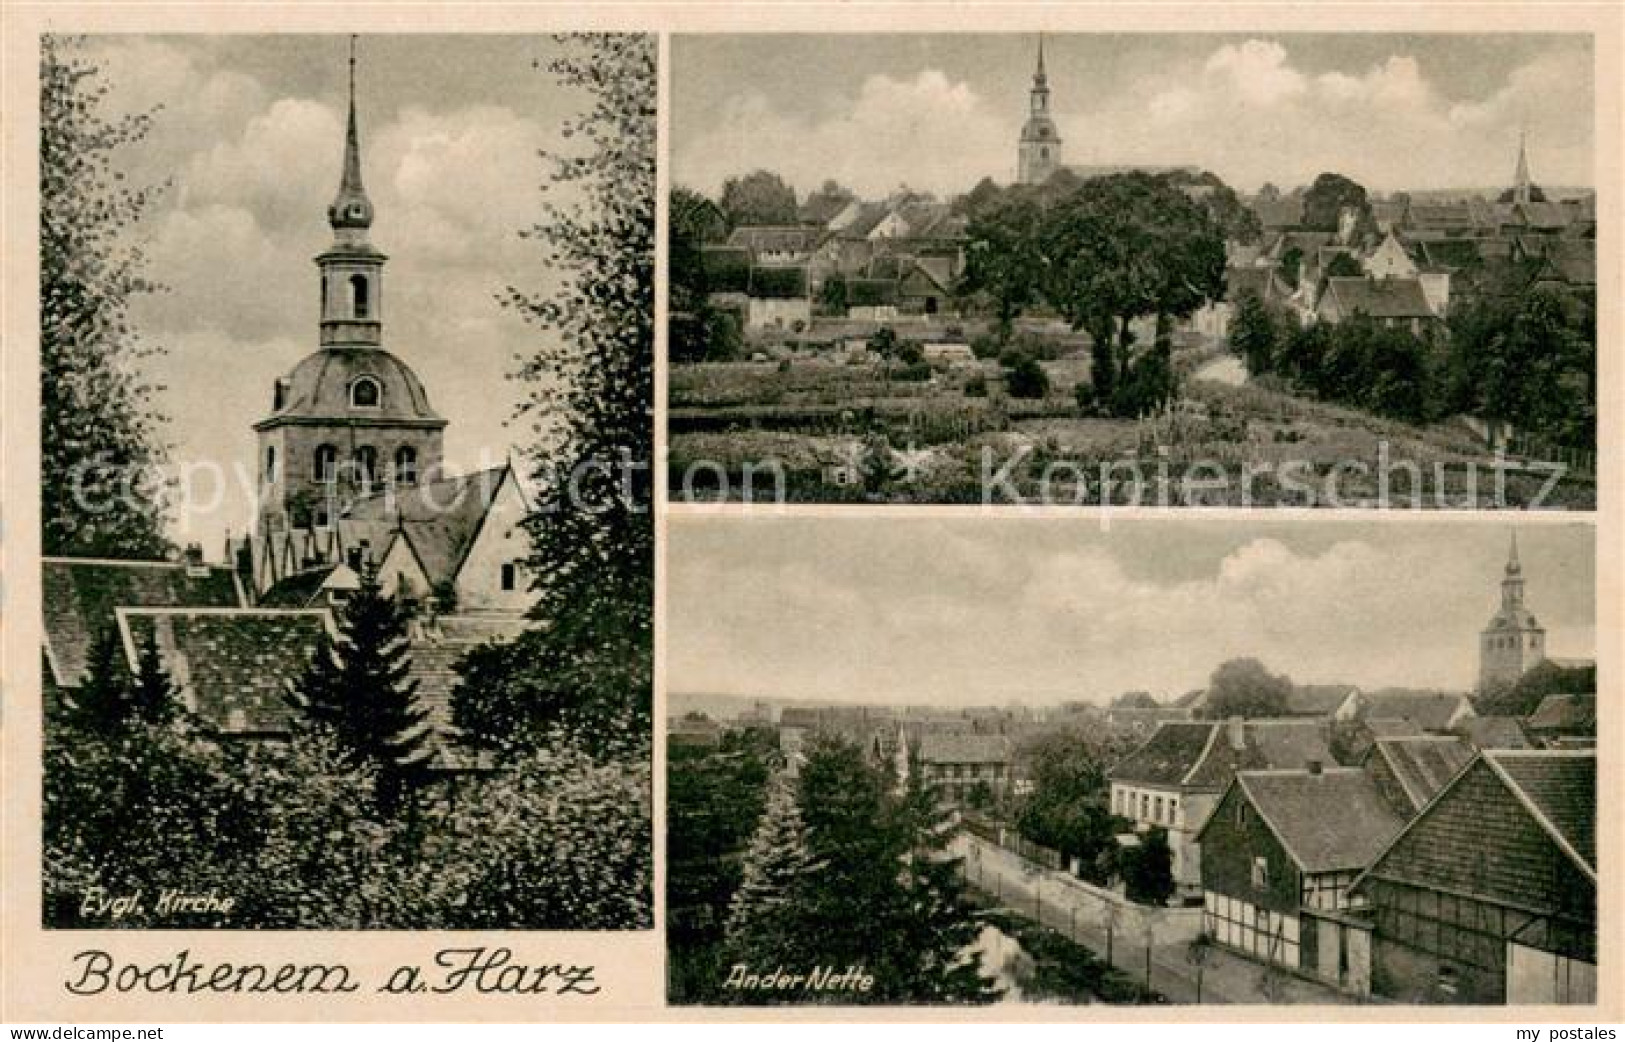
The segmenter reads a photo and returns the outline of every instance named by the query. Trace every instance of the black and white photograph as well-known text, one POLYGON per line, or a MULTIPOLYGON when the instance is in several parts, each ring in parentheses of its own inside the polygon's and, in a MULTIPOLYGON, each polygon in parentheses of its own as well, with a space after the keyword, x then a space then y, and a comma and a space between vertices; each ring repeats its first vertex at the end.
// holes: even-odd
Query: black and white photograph
POLYGON ((1598 1001, 1597 700, 1594 531, 1589 523, 1221 520, 901 517, 672 518, 669 522, 667 920, 669 1000, 678 1005, 1120 1004, 1587 1006, 1598 1001))
POLYGON ((40 38, 40 416, 43 651, 43 926, 56 929, 259 930, 652 930, 653 524, 648 473, 653 454, 656 42, 652 35, 119 35, 40 38))
POLYGON ((1593 509, 1596 504, 1596 198, 1592 37, 1554 33, 898 33, 679 35, 672 40, 668 484, 672 501, 1070 505, 1593 509))

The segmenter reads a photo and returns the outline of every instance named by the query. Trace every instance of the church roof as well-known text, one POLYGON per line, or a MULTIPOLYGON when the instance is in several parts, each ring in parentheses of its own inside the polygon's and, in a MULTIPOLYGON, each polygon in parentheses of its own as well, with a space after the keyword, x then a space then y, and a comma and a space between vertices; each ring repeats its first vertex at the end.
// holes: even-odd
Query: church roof
POLYGON ((259 431, 288 422, 313 421, 332 422, 353 421, 442 427, 446 422, 431 406, 422 383, 409 367, 388 351, 378 347, 349 345, 325 347, 304 358, 281 384, 280 407, 254 427, 259 431), (375 379, 379 385, 379 403, 375 408, 351 405, 351 386, 363 376, 375 379))
POLYGON ((356 501, 340 521, 341 526, 357 524, 388 524, 410 544, 432 585, 454 580, 480 531, 501 486, 510 474, 507 464, 495 468, 384 492, 356 501))

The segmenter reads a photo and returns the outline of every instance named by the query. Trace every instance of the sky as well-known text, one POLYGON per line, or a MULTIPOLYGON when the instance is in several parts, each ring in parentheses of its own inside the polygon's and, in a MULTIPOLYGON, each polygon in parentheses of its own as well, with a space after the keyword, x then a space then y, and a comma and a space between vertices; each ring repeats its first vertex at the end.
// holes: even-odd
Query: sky
MULTIPOLYGON (((1046 67, 1067 164, 1190 164, 1210 169, 1239 190, 1310 183, 1320 171, 1338 171, 1375 190, 1505 186, 1512 178, 1520 129, 1528 129, 1532 170, 1538 183, 1592 185, 1592 56, 1589 36, 1549 34, 1140 34, 1046 35, 1046 67)), ((1036 34, 900 34, 678 36, 672 45, 672 159, 674 182, 714 194, 726 178, 768 166, 806 193, 830 177, 873 199, 904 185, 946 196, 966 191, 985 175, 1001 183, 1012 180, 1037 45, 1036 34)))
MULTIPOLYGON (((1216 666, 1232 657, 1251 656, 1298 682, 1470 690, 1477 680, 1477 636, 1497 607, 1513 521, 1352 521, 1326 516, 1312 521, 1191 519, 1115 521, 1104 531, 1097 518, 899 518, 675 517, 668 521, 668 686, 671 693, 953 707, 1109 699, 1124 691, 1145 690, 1163 699, 1204 685, 1216 666)), ((1548 653, 1555 657, 1594 657, 1594 530, 1583 522, 1516 525, 1528 606, 1547 630, 1548 653)))
MULTIPOLYGON (((88 39, 88 55, 101 69, 110 114, 156 110, 148 138, 121 151, 117 166, 133 185, 168 184, 137 230, 149 258, 147 274, 167 291, 140 300, 133 315, 147 342, 168 349, 151 367, 176 462, 216 460, 250 466, 256 451, 251 425, 270 410, 273 381, 318 347, 317 270, 312 261, 333 239, 324 214, 339 183, 346 98, 347 36, 284 36, 101 36, 88 39)), ((569 150, 560 128, 587 100, 558 86, 546 66, 558 48, 549 38, 490 36, 363 36, 358 43, 358 103, 364 183, 377 211, 371 241, 388 256, 382 294, 384 345, 419 374, 435 407, 449 422, 444 446, 449 470, 500 462, 514 444, 528 441, 527 424, 507 426, 523 389, 505 377, 543 335, 497 304, 496 297, 508 284, 539 292, 557 284, 538 247, 517 234, 538 220, 549 166, 537 150, 569 150)), ((185 511, 173 534, 178 541, 201 540, 209 557, 219 556, 227 529, 242 535, 252 518, 249 496, 233 481, 219 508, 185 511)), ((195 489, 201 508, 215 496, 212 482, 195 489)))

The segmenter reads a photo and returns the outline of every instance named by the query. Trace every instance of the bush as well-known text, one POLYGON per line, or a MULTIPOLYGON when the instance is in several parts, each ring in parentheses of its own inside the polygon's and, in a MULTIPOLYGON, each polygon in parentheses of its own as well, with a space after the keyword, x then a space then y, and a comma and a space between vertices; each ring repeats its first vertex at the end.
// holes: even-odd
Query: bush
POLYGON ((925 382, 932 379, 933 371, 930 365, 922 360, 912 364, 907 364, 890 371, 893 379, 905 382, 925 382))
POLYGON ((987 397, 988 393, 986 378, 981 374, 976 374, 969 379, 964 386, 963 392, 966 397, 987 397))
POLYGON ((1098 409, 1098 403, 1093 384, 1087 381, 1078 381, 1074 387, 1074 397, 1080 414, 1087 415, 1095 415, 1098 409))
POLYGON ((1014 398, 1037 399, 1045 397, 1049 390, 1049 378, 1042 366, 1034 359, 1024 356, 1007 371, 1006 381, 1008 393, 1014 398))
POLYGON ((997 338, 989 334, 984 334, 974 338, 970 343, 973 354, 979 359, 985 360, 998 358, 1001 350, 1001 343, 997 338))

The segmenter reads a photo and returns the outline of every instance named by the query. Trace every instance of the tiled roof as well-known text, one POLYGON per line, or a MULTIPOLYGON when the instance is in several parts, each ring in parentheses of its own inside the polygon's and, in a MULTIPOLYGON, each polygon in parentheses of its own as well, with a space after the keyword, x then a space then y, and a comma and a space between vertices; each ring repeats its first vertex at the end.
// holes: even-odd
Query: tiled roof
POLYGON ((1423 730, 1415 721, 1400 717, 1366 717, 1364 723, 1374 738, 1411 736, 1424 734, 1423 730))
POLYGON ((1237 769, 1303 768, 1312 762, 1335 763, 1328 747, 1325 723, 1314 720, 1279 719, 1243 721, 1241 748, 1234 746, 1230 722, 1191 722, 1163 723, 1150 739, 1109 771, 1112 781, 1216 790, 1226 787, 1237 769))
POLYGON ((1505 716, 1475 716, 1463 720, 1455 729, 1471 744, 1478 749, 1519 749, 1531 747, 1521 722, 1517 717, 1505 716))
POLYGON ((338 565, 324 565, 290 574, 276 581, 259 599, 259 606, 275 608, 303 608, 312 606, 319 596, 324 584, 338 565))
POLYGON ((200 574, 189 572, 186 563, 159 561, 118 561, 78 558, 46 557, 42 562, 42 607, 47 661, 52 664, 55 683, 71 688, 81 682, 90 646, 99 632, 116 627, 114 609, 121 607, 238 607, 243 601, 232 570, 224 566, 205 566, 200 574))
POLYGON ((1594 732, 1596 725, 1596 704, 1595 697, 1577 694, 1563 695, 1546 696, 1526 721, 1526 726, 1533 731, 1553 731, 1594 732))
POLYGON ((1444 692, 1385 691, 1362 695, 1363 711, 1368 718, 1394 718, 1407 719, 1426 731, 1442 731, 1450 727, 1450 719, 1465 700, 1465 696, 1444 692))
POLYGON ((1434 316, 1420 281, 1415 278, 1398 278, 1374 279, 1361 276, 1345 276, 1328 278, 1326 294, 1335 299, 1342 314, 1347 315, 1362 312, 1374 318, 1430 318, 1434 316))
POLYGON ((1385 802, 1374 783, 1363 771, 1351 768, 1330 768, 1314 774, 1307 770, 1238 772, 1236 782, 1301 870, 1308 874, 1359 869, 1369 865, 1404 827, 1404 820, 1385 802))
POLYGON ((481 527, 496 495, 509 474, 509 467, 503 466, 415 486, 394 493, 371 496, 352 505, 340 523, 341 528, 349 521, 390 523, 406 539, 421 562, 431 585, 454 580, 481 527))
POLYGON ((303 676, 323 632, 331 623, 327 610, 296 610, 156 608, 120 608, 117 615, 127 658, 134 670, 138 649, 150 636, 155 639, 163 665, 190 708, 211 725, 227 733, 278 733, 287 731, 291 710, 286 697, 288 685, 303 676))
POLYGON ((802 225, 784 226, 748 226, 736 228, 729 237, 727 245, 749 250, 753 256, 765 253, 810 253, 817 245, 824 234, 821 228, 802 225))
POLYGON ((923 763, 942 764, 964 764, 1007 763, 1011 757, 1011 744, 1007 736, 999 735, 956 733, 927 733, 920 739, 919 758, 923 763))
POLYGON ((1516 209, 1521 221, 1529 227, 1546 229, 1563 228, 1572 221, 1573 217, 1567 208, 1558 203, 1544 202, 1531 202, 1518 205, 1516 209))
POLYGON ((1413 736, 1409 737, 1377 739, 1371 755, 1382 757, 1404 791, 1413 811, 1421 811, 1473 758, 1474 750, 1459 738, 1439 736, 1413 736))
POLYGON ((1198 763, 1212 736, 1216 725, 1204 722, 1164 722, 1145 743, 1111 768, 1109 774, 1110 780, 1154 785, 1177 786, 1198 763))
POLYGON ((1242 295, 1250 292, 1265 302, 1282 299, 1290 296, 1290 290, 1281 279, 1274 267, 1232 267, 1226 269, 1225 278, 1226 287, 1225 292, 1226 300, 1238 303, 1242 295))
POLYGON ((1287 713, 1294 715, 1330 715, 1340 708, 1358 690, 1350 685, 1335 685, 1296 685, 1290 693, 1287 702, 1287 713))
POLYGON ((853 201, 849 196, 831 195, 820 192, 809 196, 801 205, 798 211, 798 217, 805 223, 823 226, 843 212, 853 201))
POLYGON ((1565 845, 1580 856, 1594 873, 1596 868, 1596 759, 1594 751, 1512 750, 1485 751, 1484 758, 1527 804, 1543 826, 1565 845))
POLYGON ((1413 202, 1409 208, 1408 223, 1413 226, 1455 228, 1466 228, 1473 227, 1475 223, 1473 210, 1466 203, 1419 203, 1413 202))

